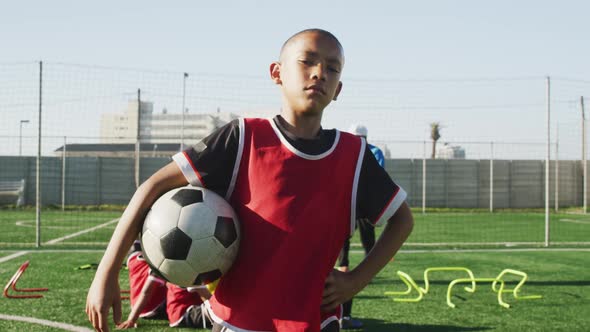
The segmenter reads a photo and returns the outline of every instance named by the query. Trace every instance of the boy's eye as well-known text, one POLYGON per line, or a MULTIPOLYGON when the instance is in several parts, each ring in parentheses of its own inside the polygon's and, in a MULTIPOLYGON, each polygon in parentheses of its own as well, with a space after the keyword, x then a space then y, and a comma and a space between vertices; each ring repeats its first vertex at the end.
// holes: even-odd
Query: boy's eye
POLYGON ((300 62, 306 65, 311 65, 312 63, 312 61, 311 60, 303 59, 301 60, 300 61, 300 62))
POLYGON ((337 68, 330 66, 329 65, 328 70, 332 72, 339 73, 339 70, 337 68))

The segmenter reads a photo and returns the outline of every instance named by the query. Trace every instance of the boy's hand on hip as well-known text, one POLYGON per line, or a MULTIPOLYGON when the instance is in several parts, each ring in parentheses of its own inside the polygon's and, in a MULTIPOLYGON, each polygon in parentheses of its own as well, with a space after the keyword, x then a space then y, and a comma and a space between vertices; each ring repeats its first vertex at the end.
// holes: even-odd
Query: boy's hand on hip
POLYGON ((342 272, 335 269, 330 272, 330 273, 326 279, 324 289, 321 307, 322 312, 329 312, 333 310, 343 303, 350 299, 363 288, 356 282, 353 272, 342 272))

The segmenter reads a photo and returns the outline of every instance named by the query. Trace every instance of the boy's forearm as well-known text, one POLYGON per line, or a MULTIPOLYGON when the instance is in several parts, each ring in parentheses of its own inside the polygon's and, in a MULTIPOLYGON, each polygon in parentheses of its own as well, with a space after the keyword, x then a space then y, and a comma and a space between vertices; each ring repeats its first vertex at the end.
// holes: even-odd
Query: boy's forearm
POLYGON ((106 273, 107 275, 118 274, 120 266, 134 240, 139 232, 142 223, 141 222, 150 206, 149 194, 150 189, 148 184, 142 184, 135 193, 120 219, 108 245, 104 255, 99 265, 97 273, 106 273))
POLYGON ((403 203, 396 213, 387 223, 381 235, 368 255, 355 269, 350 272, 354 274, 356 282, 356 287, 359 291, 363 289, 382 268, 390 261, 400 248, 410 234, 413 228, 413 218, 410 209, 406 203, 403 203))

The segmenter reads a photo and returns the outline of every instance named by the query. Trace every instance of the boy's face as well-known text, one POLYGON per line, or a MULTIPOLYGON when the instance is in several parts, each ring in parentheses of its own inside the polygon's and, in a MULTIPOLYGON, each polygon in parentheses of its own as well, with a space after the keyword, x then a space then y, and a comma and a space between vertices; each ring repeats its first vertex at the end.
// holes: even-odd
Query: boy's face
POLYGON ((340 45, 331 38, 316 32, 307 32, 298 36, 287 44, 282 52, 280 62, 276 62, 271 65, 271 77, 277 84, 281 85, 284 103, 294 112, 309 115, 321 113, 326 106, 339 95, 342 85, 340 78, 344 63, 344 59, 340 45))

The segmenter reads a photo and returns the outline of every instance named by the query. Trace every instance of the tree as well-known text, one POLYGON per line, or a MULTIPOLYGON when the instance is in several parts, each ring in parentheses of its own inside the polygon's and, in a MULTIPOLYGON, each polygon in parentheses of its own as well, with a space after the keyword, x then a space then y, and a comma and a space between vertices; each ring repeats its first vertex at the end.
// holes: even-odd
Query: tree
POLYGON ((441 136, 440 133, 441 127, 439 122, 434 122, 430 124, 430 139, 431 137, 433 143, 432 146, 432 151, 431 158, 434 159, 436 158, 436 144, 438 140, 439 140, 441 136))

